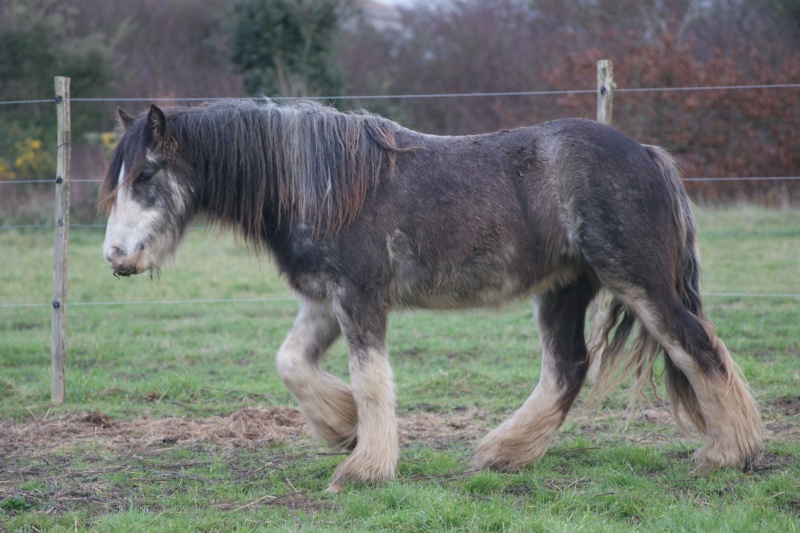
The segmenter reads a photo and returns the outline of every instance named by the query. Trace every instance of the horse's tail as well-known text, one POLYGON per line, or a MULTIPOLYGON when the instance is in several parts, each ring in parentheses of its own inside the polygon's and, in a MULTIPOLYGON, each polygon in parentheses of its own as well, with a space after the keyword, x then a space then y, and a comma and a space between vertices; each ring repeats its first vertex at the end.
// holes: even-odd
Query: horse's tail
MULTIPOLYGON (((635 373, 634 392, 636 397, 647 398, 644 392, 646 385, 650 384, 658 400, 658 396, 654 380, 654 365, 660 355, 666 355, 662 346, 638 321, 632 310, 628 309, 619 298, 613 297, 603 321, 594 346, 589 347, 594 357, 602 357, 590 396, 590 401, 597 402, 609 391, 635 373), (633 341, 627 350, 628 340, 633 337, 633 341)), ((654 146, 643 145, 663 177, 669 193, 672 209, 672 230, 675 234, 677 256, 675 278, 676 290, 684 307, 699 318, 711 337, 715 338, 714 325, 703 316, 699 287, 699 256, 696 243, 697 230, 692 207, 681 181, 681 173, 672 156, 662 149, 654 146)), ((669 356, 664 359, 667 392, 670 400, 673 416, 683 430, 687 430, 678 414, 682 409, 700 432, 705 433, 705 424, 697 397, 686 376, 672 361, 669 356)))
POLYGON ((655 146, 643 145, 658 167, 668 187, 673 210, 673 226, 678 247, 677 255, 678 259, 675 276, 676 280, 676 289, 681 298, 683 304, 688 310, 697 315, 702 316, 702 307, 699 289, 700 264, 696 241, 697 229, 692 207, 690 201, 681 181, 681 173, 672 156, 664 150, 655 146))

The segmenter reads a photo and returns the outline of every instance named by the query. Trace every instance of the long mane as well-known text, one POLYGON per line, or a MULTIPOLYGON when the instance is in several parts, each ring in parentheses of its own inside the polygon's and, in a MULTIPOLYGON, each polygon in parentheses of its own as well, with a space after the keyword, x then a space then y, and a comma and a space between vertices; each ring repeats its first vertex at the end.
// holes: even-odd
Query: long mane
MULTIPOLYGON (((404 128, 389 120, 363 112, 345 113, 313 102, 303 101, 288 105, 280 105, 271 101, 226 100, 199 106, 165 108, 169 133, 175 138, 179 157, 187 163, 193 172, 192 185, 201 187, 200 205, 206 207, 220 224, 234 226, 249 242, 261 244, 266 228, 266 216, 273 216, 277 225, 294 221, 310 225, 315 231, 330 234, 347 225, 357 214, 370 193, 376 189, 382 175, 393 172, 396 153, 409 150, 398 145, 398 134, 404 128)), ((146 135, 144 121, 140 115, 128 128, 114 152, 100 195, 101 209, 108 211, 122 163, 136 165, 146 154, 146 135)))

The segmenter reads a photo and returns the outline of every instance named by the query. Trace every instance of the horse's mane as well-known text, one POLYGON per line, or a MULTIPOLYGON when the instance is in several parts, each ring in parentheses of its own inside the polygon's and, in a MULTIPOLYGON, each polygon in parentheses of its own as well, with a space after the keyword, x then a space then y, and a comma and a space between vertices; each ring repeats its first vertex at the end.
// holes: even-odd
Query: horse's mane
MULTIPOLYGON (((392 121, 363 112, 345 113, 313 102, 303 101, 287 105, 280 105, 268 100, 263 103, 246 100, 226 100, 194 107, 172 107, 164 109, 170 134, 176 138, 179 156, 186 161, 196 174, 191 180, 203 188, 201 203, 216 215, 219 223, 236 227, 249 242, 258 243, 264 235, 268 205, 273 205, 276 225, 289 222, 286 217, 309 225, 317 232, 330 234, 347 225, 359 211, 370 192, 375 190, 383 172, 393 170, 396 153, 408 150, 398 146, 397 133, 403 129, 392 121)), ((124 157, 143 157, 146 150, 145 121, 138 118, 129 127, 115 151, 101 193, 101 208, 110 209, 110 204, 103 205, 104 191, 107 203, 114 200, 107 197, 114 191, 124 157)), ((126 161, 126 166, 137 161, 126 161)))

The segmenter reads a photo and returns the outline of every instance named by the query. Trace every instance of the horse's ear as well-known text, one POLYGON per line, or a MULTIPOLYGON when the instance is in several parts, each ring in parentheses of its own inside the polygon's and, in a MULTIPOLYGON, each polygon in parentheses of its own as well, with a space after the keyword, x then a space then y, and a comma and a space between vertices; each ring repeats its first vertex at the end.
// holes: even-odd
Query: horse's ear
POLYGON ((126 112, 125 110, 118 106, 117 113, 117 121, 119 125, 123 131, 127 130, 130 125, 133 121, 134 117, 126 112))
POLYGON ((161 149, 168 145, 167 132, 167 123, 166 118, 162 110, 155 105, 151 105, 147 118, 147 132, 149 145, 153 149, 161 149))

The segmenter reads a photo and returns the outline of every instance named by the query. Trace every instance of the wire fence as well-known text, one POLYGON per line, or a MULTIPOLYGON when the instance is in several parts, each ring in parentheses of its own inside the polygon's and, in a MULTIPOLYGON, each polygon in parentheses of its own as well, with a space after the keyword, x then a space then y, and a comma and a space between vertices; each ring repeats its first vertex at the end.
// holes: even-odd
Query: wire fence
MULTIPOLYGON (((581 89, 567 90, 514 91, 502 92, 440 93, 418 94, 362 95, 334 95, 302 98, 325 101, 401 99, 462 98, 508 97, 515 96, 558 96, 576 94, 596 94, 596 89, 581 89)), ((800 89, 800 83, 795 84, 763 84, 741 85, 662 87, 621 88, 614 88, 615 93, 675 92, 706 91, 772 90, 777 89, 800 89)), ((255 100, 251 97, 96 97, 88 98, 71 98, 71 102, 81 102, 85 103, 98 102, 185 102, 205 102, 225 100, 255 100)), ((0 101, 0 105, 22 105, 55 103, 55 99, 36 99, 0 101)), ((298 100, 297 97, 267 97, 263 100, 284 101, 298 100)))
MULTIPOLYGON (((200 304, 262 303, 297 302, 297 298, 273 296, 275 297, 247 298, 235 298, 187 299, 146 300, 114 301, 104 301, 94 302, 90 301, 80 302, 70 302, 69 306, 84 307, 109 306, 166 305, 200 304)), ((708 298, 720 298, 743 299, 761 298, 774 299, 795 299, 800 300, 800 293, 745 293, 723 292, 704 292, 701 297, 708 298)), ((52 308, 52 302, 41 302, 37 303, 0 303, 0 309, 29 308, 52 308)))
MULTIPOLYGON (((275 297, 248 298, 208 299, 177 299, 155 300, 134 300, 126 301, 70 302, 69 306, 82 306, 86 307, 99 306, 134 305, 166 305, 189 304, 250 303, 277 302, 294 302, 297 298, 273 296, 275 297)), ((46 307, 50 308, 53 303, 0 303, 0 308, 46 307)))
MULTIPOLYGON (((789 230, 730 230, 726 231, 714 230, 699 230, 697 234, 704 235, 729 236, 800 236, 800 229, 793 229, 789 230)), ((0 225, 0 230, 35 230, 53 229, 54 223, 50 224, 32 224, 10 225, 0 225)), ((87 224, 71 223, 67 226, 72 229, 86 229, 105 230, 106 224, 87 224)))
MULTIPOLYGON (((370 95, 326 96, 310 98, 325 101, 400 99, 465 98, 560 96, 580 94, 596 94, 596 89, 453 93, 370 95)), ((100 306, 210 304, 254 303, 295 301, 294 298, 280 297, 255 298, 118 301, 96 302, 69 302, 69 306, 100 306)), ((740 91, 751 90, 800 89, 799 84, 772 84, 670 87, 614 88, 615 93, 714 91, 740 91)), ((227 100, 259 100, 254 98, 182 97, 116 97, 82 98, 71 98, 71 102, 93 103, 126 102, 166 102, 185 103, 227 100)), ((768 182, 800 180, 800 176, 737 176, 733 177, 685 177, 685 182, 768 182)), ((719 236, 792 237, 800 236, 800 229, 785 230, 719 231, 699 231, 700 234, 719 236)), ((763 293, 707 292, 704 297, 742 298, 800 299, 800 294, 790 293, 763 293)), ((14 180, 0 180, 0 187, 12 185, 56 184, 55 179, 18 179, 14 180)), ((0 106, 50 104, 58 103, 54 98, 0 101, 0 106)), ((0 225, 0 230, 33 230, 52 229, 56 224, 40 224, 0 225)), ((0 303, 0 309, 51 307, 52 302, 22 303, 0 303)), ((105 228, 105 224, 69 224, 69 228, 98 230, 105 228)), ((101 183, 99 179, 69 179, 70 183, 101 183)), ((290 101, 298 98, 273 97, 264 101, 290 101)))
MULTIPOLYGON (((741 177, 695 177, 683 178, 683 181, 700 182, 707 181, 709 182, 716 181, 793 181, 800 180, 800 176, 785 176, 749 177, 743 176, 741 177)), ((19 184, 52 184, 56 181, 53 179, 25 179, 19 180, 15 179, 13 180, 0 180, 0 185, 19 184)), ((70 183, 102 183, 101 179, 70 179, 70 183)))

